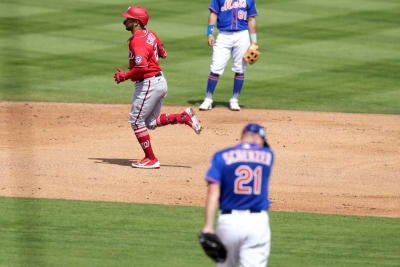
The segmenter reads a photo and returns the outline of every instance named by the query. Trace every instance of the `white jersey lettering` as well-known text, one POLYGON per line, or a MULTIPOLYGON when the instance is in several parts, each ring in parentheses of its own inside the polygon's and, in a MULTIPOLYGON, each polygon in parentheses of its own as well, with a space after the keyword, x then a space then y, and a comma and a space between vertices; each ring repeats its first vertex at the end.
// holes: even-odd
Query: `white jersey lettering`
POLYGON ((226 152, 222 154, 222 157, 227 165, 230 165, 239 162, 244 162, 257 163, 269 166, 271 165, 272 156, 271 153, 265 151, 247 150, 237 149, 239 150, 233 150, 226 152))

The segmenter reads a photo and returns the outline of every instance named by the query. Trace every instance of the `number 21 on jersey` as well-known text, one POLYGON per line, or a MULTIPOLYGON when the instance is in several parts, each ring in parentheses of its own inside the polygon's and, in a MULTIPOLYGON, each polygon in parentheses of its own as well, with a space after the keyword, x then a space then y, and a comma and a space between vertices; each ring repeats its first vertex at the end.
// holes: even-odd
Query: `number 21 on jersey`
POLYGON ((246 165, 240 165, 240 166, 236 168, 235 172, 236 178, 234 182, 234 193, 237 194, 247 194, 245 195, 253 194, 257 195, 261 194, 262 172, 262 166, 257 166, 254 170, 248 166, 246 165), (253 180, 253 186, 249 185, 253 180))

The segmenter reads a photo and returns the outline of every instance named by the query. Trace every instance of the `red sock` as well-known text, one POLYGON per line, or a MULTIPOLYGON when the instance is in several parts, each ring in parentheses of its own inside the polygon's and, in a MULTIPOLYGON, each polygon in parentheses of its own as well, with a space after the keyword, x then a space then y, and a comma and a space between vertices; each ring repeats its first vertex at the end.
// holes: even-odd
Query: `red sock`
POLYGON ((136 136, 145 154, 145 157, 150 159, 151 160, 155 159, 155 155, 154 154, 151 146, 150 137, 146 127, 144 127, 134 130, 136 136))
POLYGON ((188 114, 185 112, 178 114, 160 114, 156 121, 157 126, 163 126, 171 124, 175 124, 177 123, 181 124, 189 122, 190 118, 188 114))

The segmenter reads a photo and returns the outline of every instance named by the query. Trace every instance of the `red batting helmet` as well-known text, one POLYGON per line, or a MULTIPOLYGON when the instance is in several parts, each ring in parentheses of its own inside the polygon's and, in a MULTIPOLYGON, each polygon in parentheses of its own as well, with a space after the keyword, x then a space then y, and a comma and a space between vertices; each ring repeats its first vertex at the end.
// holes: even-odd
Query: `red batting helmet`
POLYGON ((130 6, 127 11, 127 12, 121 14, 125 17, 128 18, 136 19, 140 21, 143 25, 144 26, 146 26, 149 19, 149 15, 147 10, 143 7, 137 6, 130 6))

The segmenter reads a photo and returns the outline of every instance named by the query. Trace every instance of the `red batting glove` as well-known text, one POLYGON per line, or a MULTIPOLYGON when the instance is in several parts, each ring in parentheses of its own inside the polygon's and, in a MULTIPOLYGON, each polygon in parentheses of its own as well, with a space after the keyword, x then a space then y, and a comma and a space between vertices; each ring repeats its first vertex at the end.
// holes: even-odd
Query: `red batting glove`
POLYGON ((114 74, 114 78, 116 83, 118 84, 126 80, 127 80, 127 79, 126 75, 127 76, 125 72, 119 68, 118 67, 118 72, 114 74))

